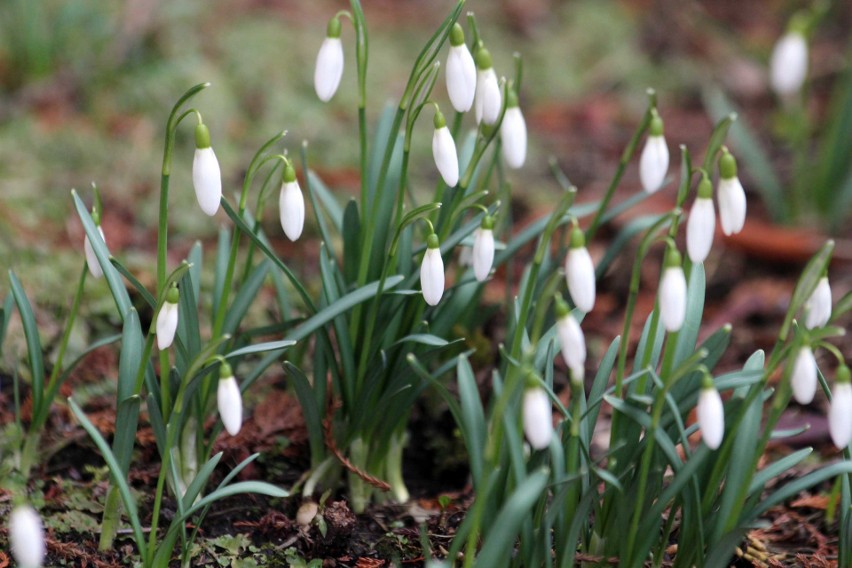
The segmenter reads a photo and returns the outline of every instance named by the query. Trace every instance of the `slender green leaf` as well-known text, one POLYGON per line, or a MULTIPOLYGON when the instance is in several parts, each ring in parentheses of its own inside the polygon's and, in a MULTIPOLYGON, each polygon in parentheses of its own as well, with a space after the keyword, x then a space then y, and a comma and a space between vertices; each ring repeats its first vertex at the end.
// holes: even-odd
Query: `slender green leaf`
POLYGON ((270 351, 279 350, 289 347, 296 344, 296 341, 292 340, 279 340, 251 345, 226 353, 225 358, 232 358, 244 356, 250 354, 261 353, 270 351))
POLYGON ((27 346, 28 357, 32 376, 31 381, 33 407, 35 412, 39 414, 44 403, 50 404, 52 401, 43 401, 43 395, 45 384, 45 376, 42 347, 39 336, 38 328, 30 302, 20 282, 14 272, 10 270, 9 274, 12 294, 15 300, 24 330, 27 346))
POLYGON ((184 510, 189 508, 201 492, 221 459, 223 453, 219 452, 213 456, 201 467, 181 498, 184 510))
POLYGON ((235 334, 240 323, 243 319, 248 309, 254 301, 268 273, 270 266, 269 260, 265 260, 252 270, 245 282, 243 282, 240 288, 226 314, 223 332, 229 334, 235 334))

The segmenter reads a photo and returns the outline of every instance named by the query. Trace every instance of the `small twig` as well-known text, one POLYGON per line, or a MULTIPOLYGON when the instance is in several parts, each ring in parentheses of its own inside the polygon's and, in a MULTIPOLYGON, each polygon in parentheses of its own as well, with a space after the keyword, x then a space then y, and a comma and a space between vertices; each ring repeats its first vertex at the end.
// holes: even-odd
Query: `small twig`
POLYGON ((356 475, 369 484, 383 491, 388 491, 391 489, 390 485, 386 482, 365 472, 350 462, 338 449, 333 435, 332 428, 334 413, 341 407, 341 403, 330 401, 325 418, 323 420, 324 442, 330 451, 340 462, 345 468, 356 475))

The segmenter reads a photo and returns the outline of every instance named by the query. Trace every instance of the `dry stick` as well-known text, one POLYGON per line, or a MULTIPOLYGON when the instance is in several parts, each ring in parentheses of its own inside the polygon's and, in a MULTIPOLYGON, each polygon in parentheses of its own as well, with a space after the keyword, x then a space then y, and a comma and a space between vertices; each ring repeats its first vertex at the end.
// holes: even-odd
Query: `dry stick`
POLYGON ((323 421, 324 442, 333 455, 338 459, 345 468, 356 475, 369 484, 383 491, 388 491, 392 488, 388 483, 363 471, 350 462, 340 451, 337 446, 332 431, 332 424, 335 411, 341 407, 340 401, 334 402, 330 401, 326 415, 323 421))

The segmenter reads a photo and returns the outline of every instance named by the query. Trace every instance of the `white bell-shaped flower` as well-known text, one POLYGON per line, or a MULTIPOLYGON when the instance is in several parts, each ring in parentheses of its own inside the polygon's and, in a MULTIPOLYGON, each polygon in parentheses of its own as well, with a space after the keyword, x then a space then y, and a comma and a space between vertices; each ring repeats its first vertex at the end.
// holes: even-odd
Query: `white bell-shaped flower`
POLYGON ((701 388, 697 406, 697 418, 703 441, 711 449, 715 450, 720 446, 723 439, 725 424, 723 402, 710 377, 706 376, 701 388))
POLYGON ((669 165, 669 151, 663 133, 663 122, 655 110, 653 110, 647 140, 640 156, 639 171, 642 187, 648 193, 654 193, 662 187, 669 165))
POLYGON ((423 296, 428 305, 434 306, 438 304, 443 294, 445 282, 444 267, 439 245, 438 237, 433 233, 427 238, 427 249, 424 255, 421 266, 420 275, 421 287, 423 296))
POLYGON ((159 312, 156 323, 156 337, 159 350, 164 350, 168 348, 172 345, 175 335, 178 323, 179 305, 178 307, 179 292, 176 286, 172 286, 167 293, 166 299, 159 312))
POLYGON ((581 311, 588 313, 593 309, 596 295, 595 272, 593 263, 588 250, 585 245, 585 238, 581 229, 575 227, 572 232, 570 247, 566 256, 565 267, 567 286, 573 302, 581 311))
POLYGON ((850 371, 846 365, 842 364, 838 369, 836 383, 832 393, 832 399, 828 417, 829 430, 833 443, 839 449, 847 448, 852 440, 852 383, 850 383, 850 371))
POLYGON ((437 109, 433 123, 435 128, 432 140, 432 146, 433 158, 438 169, 445 183, 450 187, 454 187, 458 183, 459 175, 459 169, 457 152, 454 140, 447 125, 443 114, 437 109))
POLYGON ((668 249, 659 288, 658 300, 659 304, 660 317, 666 330, 671 333, 679 331, 684 323, 686 312, 687 284, 681 264, 681 254, 673 247, 668 249))
POLYGON ((817 390, 818 378, 817 374, 818 370, 817 363, 811 347, 806 345, 800 348, 795 360, 792 372, 791 381, 791 385, 794 397, 797 402, 804 405, 811 403, 817 390))
POLYGON ((241 429, 242 421, 242 402, 240 390, 231 368, 227 363, 223 362, 220 369, 219 379, 217 391, 217 400, 218 410, 224 426, 227 432, 232 436, 237 435, 241 429))
POLYGON ((781 97, 791 97, 799 92, 806 78, 808 65, 808 48, 806 39, 800 31, 789 31, 777 41, 772 53, 770 63, 770 83, 773 90, 781 97))
POLYGON ((288 163, 285 167, 283 181, 279 196, 279 210, 281 226, 288 238, 292 241, 296 241, 302 233, 304 225, 305 215, 305 205, 304 198, 297 180, 295 172, 291 165, 288 163))
POLYGON ((342 43, 340 38, 341 32, 341 26, 339 18, 335 16, 328 23, 326 37, 323 41, 317 56, 314 77, 315 90, 319 99, 323 102, 328 102, 334 95, 341 81, 344 65, 344 56, 342 43))
POLYGON ((709 254, 713 241, 715 229, 715 210, 712 199, 712 185, 706 174, 698 185, 698 195, 689 214, 686 237, 688 255, 693 263, 703 263, 709 254))
POLYGON ((737 167, 735 158, 725 148, 719 162, 720 178, 718 189, 719 212, 720 220, 724 234, 728 236, 738 233, 742 230, 745 221, 747 205, 745 192, 737 176, 737 167))
POLYGON ((526 389, 523 396, 522 411, 523 427, 525 435, 531 447, 537 450, 545 449, 549 446, 554 431, 552 421, 552 408, 550 400, 546 392, 537 386, 526 389))
MULTIPOLYGON (((101 278, 103 275, 103 270, 96 256, 88 235, 86 235, 84 239, 84 252, 88 268, 91 275, 95 278, 101 278)), ((99 224, 97 228, 101 238, 105 243, 105 237, 102 229, 99 224)))
POLYGON ((12 554, 17 564, 23 568, 40 568, 43 564, 46 551, 42 521, 35 509, 27 504, 15 506, 9 516, 9 542, 12 554))
POLYGON ((215 215, 219 208, 222 195, 222 185, 220 167, 218 161, 210 143, 210 134, 206 125, 199 123, 196 127, 195 133, 196 147, 193 163, 192 174, 193 184, 197 200, 202 211, 209 216, 215 215))
POLYGON ((472 261, 475 278, 480 282, 484 282, 490 274, 493 263, 495 251, 495 245, 493 231, 493 219, 490 215, 486 215, 483 219, 481 225, 475 232, 472 253, 472 261))
POLYGON ((525 161, 527 149, 527 132, 525 120, 518 104, 518 96, 512 88, 507 95, 507 107, 501 125, 501 131, 502 155, 508 167, 515 169, 522 167, 525 161))
POLYGON ((827 275, 823 275, 819 280, 814 290, 805 305, 805 310, 806 314, 805 323, 806 328, 813 329, 823 327, 828 323, 831 317, 832 309, 832 299, 831 290, 827 275))
POLYGON ((477 75, 474 106, 477 125, 483 122, 487 125, 493 125, 499 117, 502 103, 502 97, 498 80, 492 65, 492 59, 489 51, 483 47, 478 50, 476 54, 477 75))
POLYGON ((453 108, 458 112, 468 112, 473 104, 476 88, 477 69, 473 58, 465 43, 464 33, 461 25, 456 22, 453 26, 450 35, 450 46, 446 67, 446 81, 448 94, 453 108))
POLYGON ((571 374, 571 381, 582 383, 584 379, 585 365, 587 352, 584 334, 579 324, 562 298, 557 295, 556 306, 556 313, 557 317, 556 326, 562 356, 571 374))

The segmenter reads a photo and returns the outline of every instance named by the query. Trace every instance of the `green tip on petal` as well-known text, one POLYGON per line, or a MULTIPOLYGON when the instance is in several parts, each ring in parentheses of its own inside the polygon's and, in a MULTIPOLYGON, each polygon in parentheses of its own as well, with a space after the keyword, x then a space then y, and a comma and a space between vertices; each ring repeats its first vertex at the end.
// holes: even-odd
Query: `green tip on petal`
POLYGON ((572 231, 570 241, 570 248, 580 248, 585 246, 586 242, 584 233, 579 227, 575 226, 572 231))
POLYGON ((208 148, 211 146, 209 130, 205 124, 201 123, 196 125, 195 134, 196 148, 201 149, 208 148))
POLYGON ((475 59, 476 65, 478 69, 482 70, 486 70, 492 67, 492 58, 489 51, 486 48, 482 47, 476 52, 475 59))
POLYGON ((836 372, 836 383, 850 383, 852 380, 852 375, 848 366, 842 363, 838 368, 836 372))
POLYGON ((336 16, 329 20, 327 27, 327 31, 326 36, 329 38, 339 38, 341 35, 341 24, 339 18, 336 16))
POLYGON ((174 304, 177 304, 179 300, 179 291, 176 285, 174 283, 168 291, 166 297, 166 302, 174 304))
POLYGON ((426 243, 428 249, 439 249, 439 241, 438 237, 434 232, 428 236, 426 243))
POLYGON ((455 47, 465 44, 465 39, 464 32, 462 27, 457 21, 453 26, 450 33, 450 42, 451 46, 455 47))
POLYGON ((436 109, 436 112, 433 121, 434 126, 435 130, 446 127, 446 120, 442 112, 436 109))
POLYGON ((221 365, 219 375, 220 379, 225 379, 233 377, 233 372, 231 366, 224 360, 221 365))
POLYGON ((485 230, 492 230, 494 225, 494 218, 490 215, 485 215, 482 220, 480 227, 485 230))
POLYGON ((719 166, 720 174, 723 179, 731 179, 737 177, 737 167, 736 160, 730 152, 725 148, 719 162, 719 166))
POLYGON ((555 311, 557 319, 561 319, 569 314, 570 314, 570 308, 561 295, 557 294, 554 299, 555 303, 555 311))
POLYGON ((540 381, 532 371, 527 373, 525 380, 525 389, 530 390, 540 388, 540 381))
POLYGON ((788 22, 787 31, 791 33, 796 33, 806 37, 810 28, 811 28, 813 23, 811 14, 808 11, 800 10, 793 15, 788 22))
POLYGON ((682 268, 682 257, 677 248, 672 246, 667 249, 664 265, 665 268, 682 268))
POLYGON ((715 389, 714 383, 712 377, 709 373, 705 373, 702 378, 701 388, 705 390, 711 389, 715 389))
POLYGON ((663 121, 655 109, 652 112, 652 118, 649 127, 649 136, 662 136, 664 131, 664 126, 663 121))
POLYGON ((517 92, 513 89, 509 89, 507 97, 507 108, 519 107, 519 100, 517 92))
POLYGON ((296 174, 294 169, 291 164, 288 163, 285 167, 283 175, 283 181, 286 183, 293 183, 296 179, 296 174))
POLYGON ((699 198, 705 198, 707 199, 712 198, 712 183, 708 175, 705 173, 699 183, 697 190, 697 194, 699 198))

